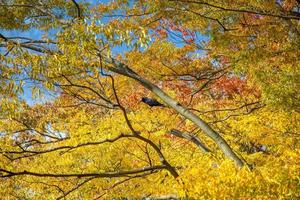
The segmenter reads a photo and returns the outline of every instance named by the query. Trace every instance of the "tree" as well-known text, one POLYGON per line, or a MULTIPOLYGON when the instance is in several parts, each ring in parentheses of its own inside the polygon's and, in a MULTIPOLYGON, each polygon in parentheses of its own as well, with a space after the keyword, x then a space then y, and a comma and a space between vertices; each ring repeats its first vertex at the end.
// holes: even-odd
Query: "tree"
POLYGON ((95 198, 130 197, 177 198, 181 197, 208 198, 270 197, 297 198, 299 187, 297 161, 299 157, 299 134, 299 96, 297 89, 299 85, 299 1, 271 1, 260 3, 249 1, 224 1, 220 3, 178 0, 160 1, 113 1, 106 4, 92 4, 58 0, 49 2, 23 1, 3 1, 0 5, 0 13, 10 15, 2 19, 2 29, 8 30, 19 29, 20 36, 10 36, 1 32, 1 102, 0 106, 1 160, 0 170, 3 181, 0 192, 18 198, 38 199, 46 195, 50 198, 95 198), (157 97, 166 107, 150 108, 141 103, 141 97, 157 97), (29 106, 23 96, 28 89, 37 102, 29 106), (41 34, 40 38, 23 37, 21 31, 35 31, 41 34), (237 189, 245 187, 243 191, 231 192, 230 184, 237 189), (206 186, 219 184, 219 188, 206 186), (235 166, 223 157, 234 161, 235 166), (281 165, 284 160, 286 168, 281 165))

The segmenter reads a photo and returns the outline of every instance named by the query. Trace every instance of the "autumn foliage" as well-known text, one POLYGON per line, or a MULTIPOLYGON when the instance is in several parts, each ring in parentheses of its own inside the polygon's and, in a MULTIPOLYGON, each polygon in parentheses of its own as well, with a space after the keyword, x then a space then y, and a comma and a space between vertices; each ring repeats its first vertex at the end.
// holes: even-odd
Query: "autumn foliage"
POLYGON ((258 1, 248 0, 202 1, 174 0, 132 1, 122 0, 97 2, 85 1, 45 1, 14 0, 0 2, 0 199, 196 199, 300 199, 300 193, 300 38, 300 1, 294 0, 258 1), (140 101, 144 97, 155 99, 163 105, 152 107, 140 101))

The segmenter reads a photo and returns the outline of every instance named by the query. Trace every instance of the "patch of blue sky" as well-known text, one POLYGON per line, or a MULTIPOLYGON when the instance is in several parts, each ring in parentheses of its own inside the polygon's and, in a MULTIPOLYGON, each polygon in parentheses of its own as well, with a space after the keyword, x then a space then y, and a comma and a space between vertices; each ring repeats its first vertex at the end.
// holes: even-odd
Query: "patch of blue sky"
POLYGON ((21 37, 32 38, 38 40, 42 39, 42 36, 44 32, 40 30, 35 29, 31 29, 26 31, 16 30, 0 30, 2 35, 4 35, 6 37, 21 37))
POLYGON ((87 3, 93 6, 99 4, 99 3, 106 4, 112 1, 110 0, 81 0, 77 2, 82 2, 87 3))
POLYGON ((4 36, 8 38, 21 37, 28 38, 34 40, 42 40, 44 34, 47 34, 47 38, 54 39, 56 34, 57 34, 59 30, 57 29, 51 29, 46 32, 44 31, 33 28, 31 28, 31 29, 23 31, 21 30, 6 30, 0 29, 0 33, 4 36))
POLYGON ((45 89, 42 88, 44 87, 40 87, 41 89, 42 95, 40 96, 34 97, 33 94, 32 89, 33 91, 34 84, 29 82, 26 82, 23 87, 23 90, 24 92, 18 96, 20 99, 26 101, 26 103, 30 106, 32 106, 36 104, 41 104, 49 102, 54 100, 54 99, 59 95, 55 93, 45 89))
MULTIPOLYGON (((0 28, 0 33, 7 37, 25 37, 37 40, 43 39, 43 35, 47 33, 47 38, 55 39, 55 35, 61 30, 57 29, 51 29, 46 32, 32 28, 28 30, 24 31, 18 30, 1 30, 0 28)), ((55 98, 55 95, 51 94, 46 94, 44 98, 32 99, 32 84, 26 83, 23 88, 24 92, 20 97, 25 100, 29 105, 33 105, 37 103, 41 103, 55 98)), ((124 53, 133 49, 133 45, 122 44, 114 47, 113 46, 112 51, 113 55, 119 54, 124 55, 124 53)), ((171 42, 177 47, 181 47, 187 44, 185 41, 179 39, 180 33, 173 32, 173 37, 170 33, 167 39, 171 42)), ((202 33, 195 33, 195 39, 196 44, 200 46, 205 46, 201 44, 208 41, 210 37, 200 34, 202 33)), ((81 0, 77 2, 89 3, 91 7, 96 5, 100 3, 106 4, 112 1, 110 0, 81 0)), ((200 49, 195 52, 194 51, 194 55, 198 54, 200 57, 205 55, 205 51, 200 48, 200 49)), ((115 17, 104 17, 101 21, 101 23, 107 23, 110 19, 117 18, 115 17)), ((122 14, 121 11, 117 11, 114 13, 116 16, 122 14)), ((143 51, 147 48, 143 47, 139 47, 139 51, 143 51)), ((148 44, 149 46, 155 40, 150 40, 148 44)), ((155 32, 150 31, 150 36, 155 32)), ((119 16, 120 18, 124 19, 124 17, 119 16)), ((88 21, 85 23, 89 23, 88 21)))
MULTIPOLYGON (((46 32, 36 29, 32 29, 34 28, 25 31, 19 30, 4 30, 0 29, 0 33, 5 36, 5 37, 14 39, 15 38, 26 38, 34 40, 42 40, 43 34, 47 33, 46 32)), ((45 95, 44 97, 38 98, 33 98, 32 95, 32 88, 34 84, 33 83, 28 81, 24 81, 23 91, 25 91, 23 93, 19 95, 20 100, 25 100, 28 104, 29 105, 33 105, 37 103, 41 103, 49 101, 53 99, 53 95, 46 91, 44 91, 45 95)), ((58 31, 54 29, 50 29, 52 30, 47 31, 48 37, 53 38, 54 38, 57 32, 58 31)), ((6 49, 1 48, 0 53, 4 54, 8 53, 6 49)), ((22 79, 22 76, 18 78, 22 79)))

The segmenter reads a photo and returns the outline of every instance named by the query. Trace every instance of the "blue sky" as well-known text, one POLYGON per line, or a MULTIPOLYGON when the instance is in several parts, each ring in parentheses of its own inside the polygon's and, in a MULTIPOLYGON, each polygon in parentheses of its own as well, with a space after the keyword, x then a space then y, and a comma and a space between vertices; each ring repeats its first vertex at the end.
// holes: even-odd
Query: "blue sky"
MULTIPOLYGON (((45 34, 45 32, 40 30, 32 29, 26 31, 14 30, 2 30, 0 24, 0 33, 7 37, 11 37, 18 36, 26 37, 34 39, 42 39, 43 34, 45 34)), ((32 105, 36 102, 31 98, 31 84, 25 84, 24 89, 24 93, 21 98, 25 99, 28 103, 28 104, 32 105)), ((129 48, 125 46, 127 45, 123 45, 117 47, 113 49, 114 54, 126 52, 125 51, 129 48)), ((109 0, 103 0, 99 1, 93 0, 87 0, 83 1, 77 1, 80 2, 86 2, 92 4, 90 5, 94 5, 98 3, 107 3, 111 1, 109 0)), ((204 37, 204 36, 200 34, 196 34, 197 38, 201 40, 206 41, 208 40, 208 37, 204 37)), ((57 30, 51 30, 46 33, 50 36, 55 35, 56 32, 57 34, 57 30)), ((176 43, 174 44, 177 46, 181 46, 184 44, 176 43)), ((171 37, 170 39, 169 37, 170 41, 172 41, 171 37)), ((40 102, 42 100, 36 100, 40 102)), ((199 53, 201 54, 200 50, 199 53)), ((107 20, 106 18, 105 21, 107 20)))
MULTIPOLYGON (((40 30, 35 29, 25 30, 27 31, 15 30, 5 30, 1 29, 1 24, 0 27, 0 33, 4 35, 6 37, 14 37, 18 36, 21 37, 25 37, 34 39, 39 40, 37 39, 42 39, 43 34, 45 34, 45 32, 40 30)), ((22 96, 21 94, 21 98, 26 100, 26 101, 29 105, 33 105, 37 102, 40 102, 44 100, 40 99, 34 100, 32 99, 31 88, 32 84, 26 82, 23 88, 24 92, 22 96)), ((103 0, 99 1, 93 0, 88 0, 80 1, 80 0, 77 2, 86 2, 92 4, 90 5, 94 5, 98 3, 106 3, 110 1, 111 0, 103 0)), ((53 35, 58 31, 56 30, 51 30, 47 32, 51 37, 52 33, 53 35)), ((125 50, 121 48, 116 51, 122 51, 125 50)), ((48 98, 51 96, 47 95, 46 94, 46 98, 48 98)))

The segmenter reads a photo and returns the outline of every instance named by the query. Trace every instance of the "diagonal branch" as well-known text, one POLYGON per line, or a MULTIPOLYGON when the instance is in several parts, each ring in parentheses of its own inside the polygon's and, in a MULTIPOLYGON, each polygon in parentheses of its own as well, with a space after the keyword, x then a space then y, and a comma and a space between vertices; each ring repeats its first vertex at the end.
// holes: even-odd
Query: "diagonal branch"
MULTIPOLYGON (((122 110, 124 117, 128 126, 133 133, 135 137, 136 138, 146 143, 147 143, 155 150, 159 157, 162 164, 164 164, 167 168, 167 170, 171 173, 174 178, 177 178, 179 175, 175 169, 165 158, 159 147, 153 142, 151 140, 144 137, 140 135, 140 133, 134 129, 127 115, 127 113, 125 107, 121 105, 119 98, 117 94, 115 86, 115 82, 113 76, 108 74, 104 74, 103 71, 102 56, 103 55, 99 54, 100 61, 101 73, 105 76, 106 76, 110 77, 112 84, 113 91, 117 102, 117 106, 122 110)), ((113 59, 113 61, 115 65, 115 61, 113 59)))
POLYGON ((79 85, 74 83, 66 76, 62 74, 62 78, 63 77, 66 79, 69 84, 70 85, 64 84, 66 85, 62 84, 57 84, 58 86, 65 87, 72 86, 74 87, 86 89, 92 92, 98 96, 98 97, 104 101, 109 104, 112 104, 110 100, 104 97, 98 92, 94 89, 88 86, 83 85, 79 85))
POLYGON ((71 193, 83 186, 85 184, 91 181, 97 177, 91 177, 89 178, 88 178, 83 181, 68 191, 66 192, 64 192, 64 194, 56 199, 57 200, 63 199, 64 198, 70 194, 71 193))
POLYGON ((127 77, 132 79, 136 81, 156 95, 162 100, 169 106, 171 107, 187 119, 191 121, 196 125, 208 136, 215 142, 226 156, 234 161, 238 167, 243 167, 244 165, 243 161, 242 161, 229 145, 222 136, 218 133, 206 122, 182 105, 172 98, 166 93, 157 86, 148 80, 144 78, 129 68, 126 64, 122 63, 118 63, 112 58, 106 58, 107 62, 113 66, 109 68, 109 70, 116 73, 127 77))
POLYGON ((173 129, 169 132, 172 134, 178 137, 186 139, 195 144, 204 152, 207 153, 211 152, 209 148, 205 146, 199 138, 194 135, 181 132, 181 131, 174 129, 173 129))

